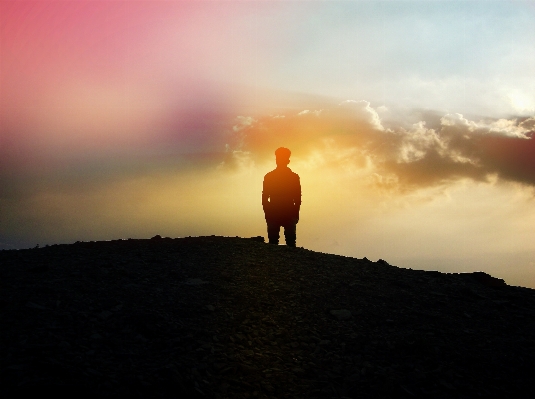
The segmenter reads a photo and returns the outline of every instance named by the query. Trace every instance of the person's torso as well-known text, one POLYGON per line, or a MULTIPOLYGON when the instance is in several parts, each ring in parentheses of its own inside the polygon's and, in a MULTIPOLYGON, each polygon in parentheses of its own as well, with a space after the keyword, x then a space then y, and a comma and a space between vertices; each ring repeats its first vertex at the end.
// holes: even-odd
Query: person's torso
POLYGON ((299 176, 286 167, 287 168, 278 168, 268 173, 265 177, 265 188, 270 199, 270 203, 274 206, 287 206, 294 205, 300 196, 300 187, 299 176))

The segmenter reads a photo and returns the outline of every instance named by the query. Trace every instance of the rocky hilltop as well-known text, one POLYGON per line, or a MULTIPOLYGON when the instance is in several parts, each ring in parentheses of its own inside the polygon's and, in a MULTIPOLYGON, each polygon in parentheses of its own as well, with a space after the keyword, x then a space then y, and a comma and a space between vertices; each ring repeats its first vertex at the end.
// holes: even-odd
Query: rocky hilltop
POLYGON ((377 262, 264 244, 262 238, 197 237, 173 239, 156 236, 152 239, 78 243, 23 250, 0 251, 0 384, 3 398, 32 394, 56 397, 241 398, 461 398, 490 397, 513 398, 532 397, 535 362, 535 290, 513 287, 484 273, 450 274, 397 268, 384 261, 377 262))

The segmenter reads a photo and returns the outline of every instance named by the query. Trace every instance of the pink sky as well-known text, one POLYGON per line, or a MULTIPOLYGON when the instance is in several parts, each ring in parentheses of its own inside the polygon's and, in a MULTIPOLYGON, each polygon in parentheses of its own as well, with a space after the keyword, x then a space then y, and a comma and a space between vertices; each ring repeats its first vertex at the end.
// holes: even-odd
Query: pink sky
MULTIPOLYGON (((84 153, 151 146, 166 145, 171 129, 173 135, 191 135, 192 127, 202 129, 199 119, 224 119, 246 109, 236 110, 237 106, 247 103, 249 110, 256 107, 249 80, 256 83, 270 63, 265 47, 272 45, 277 36, 276 32, 265 41, 253 40, 244 33, 261 28, 252 11, 269 14, 276 5, 249 5, 179 2, 44 2, 2 2, 0 15, 2 27, 1 48, 2 59, 0 81, 2 158, 20 162, 28 158, 78 156, 84 153)), ((192 145, 185 136, 186 145, 192 145)))

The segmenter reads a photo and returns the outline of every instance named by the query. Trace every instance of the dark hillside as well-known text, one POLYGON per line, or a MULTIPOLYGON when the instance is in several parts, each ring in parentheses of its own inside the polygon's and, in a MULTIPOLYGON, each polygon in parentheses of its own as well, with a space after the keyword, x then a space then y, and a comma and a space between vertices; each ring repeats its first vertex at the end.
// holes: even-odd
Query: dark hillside
POLYGON ((532 397, 535 365, 535 290, 509 286, 483 273, 467 274, 448 274, 401 269, 381 261, 375 262, 271 245, 252 239, 215 237, 171 239, 127 240, 79 243, 24 250, 0 252, 0 382, 2 397, 16 397, 29 392, 45 397, 50 392, 54 397, 247 398, 468 398, 488 397, 517 398, 532 397))

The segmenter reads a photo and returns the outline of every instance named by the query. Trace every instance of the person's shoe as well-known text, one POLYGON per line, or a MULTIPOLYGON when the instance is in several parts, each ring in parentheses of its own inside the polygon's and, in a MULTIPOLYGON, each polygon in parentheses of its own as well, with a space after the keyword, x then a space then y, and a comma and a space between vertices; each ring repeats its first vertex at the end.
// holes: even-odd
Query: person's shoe
POLYGON ((296 243, 287 243, 286 245, 289 247, 295 248, 296 247, 296 243))

